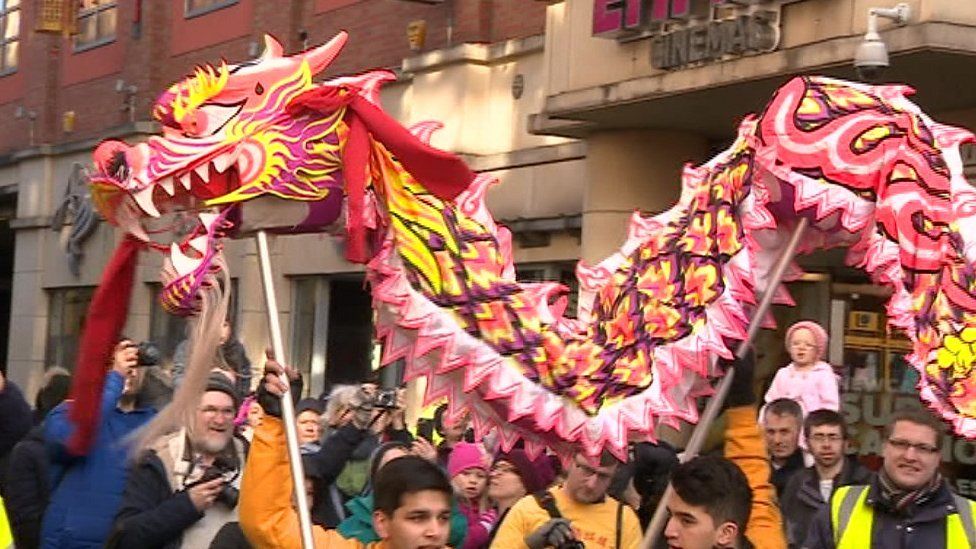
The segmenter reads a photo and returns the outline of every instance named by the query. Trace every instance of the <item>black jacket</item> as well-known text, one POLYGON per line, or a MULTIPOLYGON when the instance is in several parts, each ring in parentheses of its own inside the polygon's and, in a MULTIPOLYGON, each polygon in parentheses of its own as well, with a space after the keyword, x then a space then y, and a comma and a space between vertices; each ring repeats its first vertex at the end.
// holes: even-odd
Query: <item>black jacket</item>
MULTIPOLYGON (((315 503, 311 511, 312 521, 316 524, 329 528, 336 528, 346 514, 342 508, 349 499, 332 487, 349 460, 370 459, 372 453, 380 444, 378 436, 370 431, 358 429, 349 423, 339 428, 324 441, 321 448, 316 454, 307 457, 306 462, 314 465, 315 472, 306 471, 307 476, 315 476, 315 503)), ((387 438, 409 444, 413 440, 408 431, 391 429, 386 432, 387 438)))
MULTIPOLYGON (((881 489, 876 475, 870 485, 866 502, 874 511, 870 546, 862 549, 940 549, 947 548, 946 532, 946 517, 957 512, 951 491, 945 483, 929 498, 920 505, 911 505, 905 514, 898 514, 879 499, 881 489)), ((829 506, 825 506, 815 517, 803 547, 807 549, 835 549, 829 506)), ((970 512, 967 508, 961 512, 970 512)))
POLYGON ((50 472, 49 461, 44 441, 43 428, 37 425, 12 449, 8 460, 5 485, 6 489, 5 504, 16 547, 20 549, 35 549, 39 547, 42 518, 47 507, 50 495, 49 476, 50 472))
MULTIPOLYGON (((819 485, 820 479, 814 467, 809 467, 795 474, 788 483, 780 500, 780 506, 785 526, 788 546, 792 549, 800 548, 806 537, 812 521, 816 515, 826 504, 821 494, 819 485)), ((874 473, 858 463, 855 456, 847 456, 840 472, 834 480, 833 492, 840 486, 853 485, 861 485, 870 483, 874 473)))
POLYGON ((33 425, 33 412, 19 388, 12 382, 6 380, 0 393, 0 495, 7 496, 4 488, 6 463, 9 454, 17 443, 30 431, 33 425))
POLYGON ((141 549, 145 548, 176 549, 180 547, 183 532, 203 517, 203 513, 195 508, 186 491, 174 493, 171 489, 163 463, 155 452, 149 451, 130 469, 123 496, 122 505, 116 516, 112 534, 106 545, 106 549, 141 549))
POLYGON ((770 481, 776 489, 777 496, 781 501, 786 486, 791 478, 798 472, 805 468, 802 450, 798 447, 792 456, 790 456, 785 464, 779 468, 772 467, 770 481))

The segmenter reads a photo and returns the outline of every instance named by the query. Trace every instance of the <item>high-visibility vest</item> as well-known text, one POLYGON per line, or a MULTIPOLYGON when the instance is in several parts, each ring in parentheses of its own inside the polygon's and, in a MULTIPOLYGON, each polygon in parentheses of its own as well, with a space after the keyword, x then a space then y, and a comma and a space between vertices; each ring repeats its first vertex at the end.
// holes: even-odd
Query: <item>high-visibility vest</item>
MULTIPOLYGON (((840 549, 870 549, 873 521, 873 508, 866 504, 869 486, 859 485, 857 486, 844 486, 837 489, 831 499, 831 519, 835 548, 840 549)), ((953 494, 953 498, 957 513, 946 515, 946 549, 976 549, 976 506, 966 498, 953 494)))
POLYGON ((10 528, 2 498, 0 498, 0 549, 5 549, 13 547, 13 539, 12 532, 10 528))

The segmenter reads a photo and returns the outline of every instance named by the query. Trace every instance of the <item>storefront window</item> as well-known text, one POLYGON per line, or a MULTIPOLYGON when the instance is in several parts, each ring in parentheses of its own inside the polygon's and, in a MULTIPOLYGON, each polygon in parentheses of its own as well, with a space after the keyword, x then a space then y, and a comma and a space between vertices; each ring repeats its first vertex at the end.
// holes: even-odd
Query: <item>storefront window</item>
POLYGON ((74 370, 78 347, 85 323, 88 308, 94 293, 95 287, 50 288, 47 292, 49 300, 48 331, 46 346, 45 361, 47 367, 60 366, 70 371, 74 370))
POLYGON ((516 277, 519 282, 558 282, 566 286, 569 290, 567 297, 568 301, 565 313, 565 317, 576 318, 578 299, 578 280, 575 273, 575 264, 567 262, 558 263, 532 263, 516 265, 516 277))
POLYGON ((337 277, 318 275, 292 278, 291 362, 310 380, 309 393, 316 395, 329 383, 349 383, 363 381, 370 376, 374 344, 371 299, 361 277, 337 277))
MULTIPOLYGON (((149 340, 160 348, 166 361, 171 361, 178 345, 189 336, 188 327, 190 322, 185 318, 170 314, 164 309, 159 301, 162 285, 158 283, 153 283, 148 285, 150 290, 150 327, 149 340)), ((228 305, 228 318, 232 326, 236 328, 237 312, 237 279, 231 279, 231 288, 230 301, 228 305)), ((235 328, 234 333, 238 333, 235 328)))

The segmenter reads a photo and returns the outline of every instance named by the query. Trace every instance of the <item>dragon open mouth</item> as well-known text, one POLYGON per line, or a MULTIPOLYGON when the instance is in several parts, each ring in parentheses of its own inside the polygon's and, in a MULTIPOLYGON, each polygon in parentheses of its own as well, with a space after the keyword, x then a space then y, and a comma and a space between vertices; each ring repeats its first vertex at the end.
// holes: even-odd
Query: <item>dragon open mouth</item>
POLYGON ((170 313, 190 316, 196 311, 197 291, 207 282, 219 250, 219 243, 235 226, 233 216, 235 205, 208 206, 207 201, 227 194, 240 186, 240 155, 233 151, 211 155, 153 181, 134 192, 123 191, 139 184, 126 156, 138 154, 138 150, 110 140, 101 144, 95 153, 95 170, 90 179, 96 203, 111 204, 112 221, 153 248, 167 254, 164 278, 165 285, 161 301, 170 313))

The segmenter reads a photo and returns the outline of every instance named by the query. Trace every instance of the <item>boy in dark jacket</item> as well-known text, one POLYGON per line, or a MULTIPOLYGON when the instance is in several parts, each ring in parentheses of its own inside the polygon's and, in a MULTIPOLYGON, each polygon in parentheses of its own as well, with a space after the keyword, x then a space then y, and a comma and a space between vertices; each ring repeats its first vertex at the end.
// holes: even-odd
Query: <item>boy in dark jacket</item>
POLYGON ((0 495, 5 495, 4 474, 9 453, 14 447, 28 432, 32 426, 32 411, 18 387, 7 380, 2 372, 0 372, 0 495))
POLYGON ((844 456, 844 449, 848 439, 843 418, 837 411, 822 409, 811 412, 805 420, 804 433, 808 447, 814 460, 814 465, 794 475, 785 488, 780 504, 786 527, 788 546, 792 549, 800 548, 807 535, 811 521, 823 507, 837 488, 854 484, 868 484, 874 474, 859 464, 854 456, 844 456))
POLYGON ((39 547, 42 519, 50 497, 50 478, 60 476, 51 470, 44 439, 43 428, 40 422, 50 411, 67 397, 70 386, 70 374, 62 368, 51 368, 45 373, 46 382, 36 397, 34 416, 39 423, 15 446, 8 459, 6 478, 8 515, 16 546, 20 549, 35 549, 39 547))

